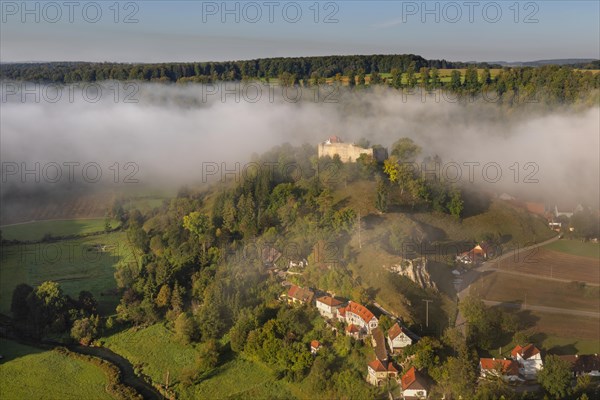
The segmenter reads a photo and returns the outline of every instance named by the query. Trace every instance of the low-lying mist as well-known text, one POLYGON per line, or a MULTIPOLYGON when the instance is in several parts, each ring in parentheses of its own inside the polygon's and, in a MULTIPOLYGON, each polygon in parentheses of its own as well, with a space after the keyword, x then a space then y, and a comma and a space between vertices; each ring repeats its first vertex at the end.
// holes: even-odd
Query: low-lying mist
POLYGON ((43 87, 32 84, 26 96, 3 83, 1 123, 1 141, 3 213, 9 212, 6 202, 15 191, 38 186, 63 189, 67 185, 93 185, 100 171, 99 184, 122 188, 126 185, 169 188, 201 182, 203 163, 216 163, 235 170, 234 163, 249 162, 251 155, 287 142, 296 145, 310 143, 315 145, 334 134, 349 142, 363 138, 389 148, 400 137, 411 137, 423 150, 421 156, 440 155, 442 173, 465 184, 472 180, 485 190, 496 193, 506 192, 525 200, 572 204, 586 203, 597 209, 599 194, 600 107, 546 106, 534 103, 506 106, 483 100, 459 103, 446 96, 403 96, 397 91, 385 88, 345 90, 326 88, 317 92, 313 89, 268 89, 264 86, 246 87, 242 84, 223 87, 194 85, 186 86, 135 83, 133 87, 107 83, 113 87, 95 96, 78 91, 64 92, 60 100, 51 102, 43 87), (293 102, 300 94, 303 100, 293 102))

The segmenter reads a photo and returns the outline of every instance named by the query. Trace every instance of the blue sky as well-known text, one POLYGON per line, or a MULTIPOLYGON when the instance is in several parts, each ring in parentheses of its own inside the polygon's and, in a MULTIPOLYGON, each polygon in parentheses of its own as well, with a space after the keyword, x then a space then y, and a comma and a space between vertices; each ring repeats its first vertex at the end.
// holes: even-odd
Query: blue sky
POLYGON ((429 58, 468 61, 520 61, 559 58, 600 58, 600 1, 431 1, 234 1, 155 1, 119 2, 115 8, 115 1, 75 1, 73 6, 65 6, 65 0, 49 1, 29 1, 25 9, 22 2, 1 0, 0 57, 1 62, 74 60, 82 61, 160 62, 167 61, 216 61, 278 56, 300 56, 338 54, 413 53, 429 58))

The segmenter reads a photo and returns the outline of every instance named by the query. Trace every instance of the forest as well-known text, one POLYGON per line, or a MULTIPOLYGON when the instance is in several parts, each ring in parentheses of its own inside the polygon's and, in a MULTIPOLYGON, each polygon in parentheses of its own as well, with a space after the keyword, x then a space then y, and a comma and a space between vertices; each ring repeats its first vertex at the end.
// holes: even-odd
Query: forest
POLYGON ((386 84, 398 89, 409 89, 420 87, 426 90, 442 89, 457 93, 472 95, 483 92, 494 92, 501 96, 508 92, 541 93, 551 100, 561 102, 574 102, 600 87, 600 75, 586 68, 594 67, 595 63, 575 66, 546 65, 539 67, 504 67, 482 63, 449 62, 445 60, 426 60, 422 56, 409 55, 340 56, 260 59, 241 61, 219 62, 145 64, 66 62, 36 63, 13 63, 0 65, 0 79, 9 80, 55 83, 94 82, 108 80, 126 80, 180 83, 188 82, 211 83, 222 81, 259 80, 276 80, 281 85, 314 85, 323 84, 332 79, 342 82, 342 77, 351 86, 386 84), (441 74, 450 70, 450 74, 441 74))

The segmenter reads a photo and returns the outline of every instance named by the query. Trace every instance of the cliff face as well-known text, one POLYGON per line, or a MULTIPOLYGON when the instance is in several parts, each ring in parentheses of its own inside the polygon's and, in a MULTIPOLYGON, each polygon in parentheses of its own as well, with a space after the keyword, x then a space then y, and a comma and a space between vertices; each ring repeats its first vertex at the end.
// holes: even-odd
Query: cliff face
POLYGON ((437 286, 433 281, 427 269, 427 260, 424 256, 419 258, 411 259, 402 259, 399 264, 395 264, 388 268, 391 271, 397 273, 410 279, 421 287, 424 288, 432 288, 437 290, 437 286))
POLYGON ((337 154, 343 162, 355 162, 359 158, 361 154, 365 154, 373 156, 373 149, 367 149, 348 143, 320 143, 318 146, 318 156, 321 157, 328 156, 332 157, 337 154))

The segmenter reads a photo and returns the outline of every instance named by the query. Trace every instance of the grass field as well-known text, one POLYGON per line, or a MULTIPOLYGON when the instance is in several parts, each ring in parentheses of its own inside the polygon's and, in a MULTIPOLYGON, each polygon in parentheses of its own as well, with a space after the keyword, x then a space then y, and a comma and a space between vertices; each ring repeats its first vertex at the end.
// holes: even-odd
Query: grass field
MULTIPOLYGON (((50 234, 54 237, 62 237, 72 235, 96 233, 104 232, 105 228, 105 218, 96 218, 94 219, 79 219, 39 221, 5 226, 1 227, 3 238, 9 240, 32 241, 41 240, 46 234, 50 234)), ((119 222, 111 219, 109 221, 111 229, 119 226, 119 222)))
POLYGON ((143 373, 147 375, 155 382, 164 383, 168 371, 172 382, 178 381, 183 368, 193 365, 197 352, 194 347, 181 345, 175 341, 171 332, 162 324, 156 324, 146 328, 137 330, 133 329, 126 330, 102 339, 105 346, 129 360, 134 366, 141 364, 143 373))
MULTIPOLYGON (((142 372, 147 375, 155 382, 164 383, 167 371, 169 371, 171 387, 177 394, 177 398, 183 400, 206 399, 295 399, 310 400, 318 398, 320 394, 306 382, 292 383, 282 379, 278 379, 266 365, 250 360, 230 352, 221 354, 219 364, 214 371, 200 378, 199 382, 186 388, 179 381, 182 369, 193 365, 197 352, 196 348, 202 344, 183 346, 174 341, 172 333, 162 324, 156 324, 149 327, 137 330, 130 329, 102 339, 105 346, 125 357, 135 366, 141 367, 142 372)), ((365 346, 364 351, 372 355, 372 350, 365 346)))
MULTIPOLYGON (((445 83, 450 82, 453 69, 438 69, 440 81, 445 83)), ((501 69, 490 69, 490 74, 492 79, 496 77, 500 73, 501 69)), ((467 69, 457 69, 461 74, 461 81, 465 82, 464 81, 464 76, 467 69)), ((381 73, 380 76, 385 79, 391 78, 391 73, 381 73)), ((407 74, 403 72, 402 77, 402 83, 405 84, 407 83, 407 74)), ((418 70, 415 75, 419 84, 421 81, 420 73, 418 70)), ((478 69, 478 74, 481 79, 484 69, 478 69)), ((365 76, 367 83, 370 81, 370 73, 365 76)), ((343 77, 343 81, 347 81, 347 77, 343 77)))
POLYGON ((447 240, 456 242, 461 241, 479 241, 483 235, 491 233, 495 235, 500 235, 505 241, 502 246, 520 246, 529 245, 535 242, 542 242, 553 237, 556 233, 547 228, 547 224, 543 220, 528 213, 510 206, 503 202, 493 201, 485 211, 477 215, 467 217, 460 221, 449 215, 436 213, 417 213, 413 215, 413 219, 443 234, 443 238, 439 241, 447 240))
MULTIPOLYGON (((558 252, 570 254, 578 256, 600 259, 600 243, 584 242, 577 240, 561 239, 563 240, 556 241, 545 246, 544 248, 558 252)), ((598 260, 595 268, 599 268, 598 260)))
POLYGON ((530 312, 528 317, 524 317, 525 321, 529 318, 535 320, 536 329, 539 333, 532 339, 539 342, 546 349, 558 354, 591 353, 600 353, 600 328, 598 319, 589 318, 577 316, 547 313, 530 312))
POLYGON ((202 398, 211 399, 249 399, 284 398, 291 399, 295 397, 290 390, 288 383, 281 381, 277 381, 270 370, 266 367, 257 363, 243 359, 238 357, 219 366, 215 372, 209 379, 203 380, 198 384, 185 389, 181 388, 179 391, 181 399, 190 399, 190 400, 202 398))
MULTIPOLYGON (((518 303, 530 305, 538 305, 577 310, 598 311, 600 304, 600 287, 581 287, 573 283, 563 283, 493 272, 471 287, 471 292, 487 300, 518 303)), ((549 312, 540 312, 527 309, 515 311, 525 328, 533 328, 536 333, 533 340, 544 348, 558 354, 590 353, 596 353, 600 351, 600 323, 598 319, 575 315, 556 314, 549 312)))
MULTIPOLYGON (((600 341, 598 340, 599 330, 597 319, 560 314, 542 313, 527 310, 515 312, 521 322, 525 326, 535 326, 534 333, 531 338, 532 342, 539 346, 545 350, 554 354, 592 354, 600 352, 600 341)), ((490 350, 489 355, 493 357, 510 357, 510 350, 518 344, 512 341, 510 343, 506 343, 500 348, 490 350), (502 350, 501 354, 498 352, 502 350)))
POLYGON ((12 292, 15 286, 21 283, 36 285, 48 280, 59 282, 65 293, 76 297, 81 290, 87 290, 91 292, 99 303, 101 313, 111 313, 119 300, 118 296, 108 293, 117 287, 114 278, 114 267, 120 260, 131 261, 132 257, 124 232, 114 232, 109 234, 105 234, 78 239, 47 243, 12 245, 2 245, 0 272, 0 312, 9 314, 12 292))
POLYGON ((104 389, 108 381, 102 370, 84 361, 71 358, 54 351, 45 351, 0 338, 0 352, 4 357, 0 362, 0 396, 3 400, 40 399, 54 400, 59 399, 71 399, 75 400, 86 399, 113 399, 104 389))
POLYGON ((536 277, 517 276, 503 273, 491 272, 471 286, 471 293, 475 293, 482 298, 488 300, 526 304, 586 311, 597 311, 600 307, 600 287, 581 287, 574 283, 566 283, 536 279, 536 277))
POLYGON ((212 373, 198 384, 185 388, 179 382, 182 370, 193 365, 197 352, 195 347, 182 345, 174 341, 172 333, 162 324, 156 324, 149 327, 137 330, 131 329, 118 333, 103 339, 105 346, 125 357, 135 366, 140 366, 143 373, 147 375, 155 382, 164 383, 168 370, 171 383, 181 399, 209 398, 213 399, 234 398, 268 398, 276 393, 280 394, 287 390, 285 382, 278 382, 267 367, 254 362, 238 358, 227 360, 212 373))
POLYGON ((516 252, 513 256, 507 257, 493 264, 494 268, 497 268, 534 275, 566 280, 590 283, 596 285, 600 285, 600 269, 599 260, 595 258, 584 257, 567 253, 550 250, 546 247, 520 252, 516 252))
POLYGON ((3 225, 33 221, 90 218, 104 218, 105 215, 116 195, 107 191, 88 192, 84 190, 78 190, 76 189, 71 192, 61 192, 57 191, 45 193, 43 197, 35 196, 27 196, 7 201, 3 201, 0 222, 3 225))

